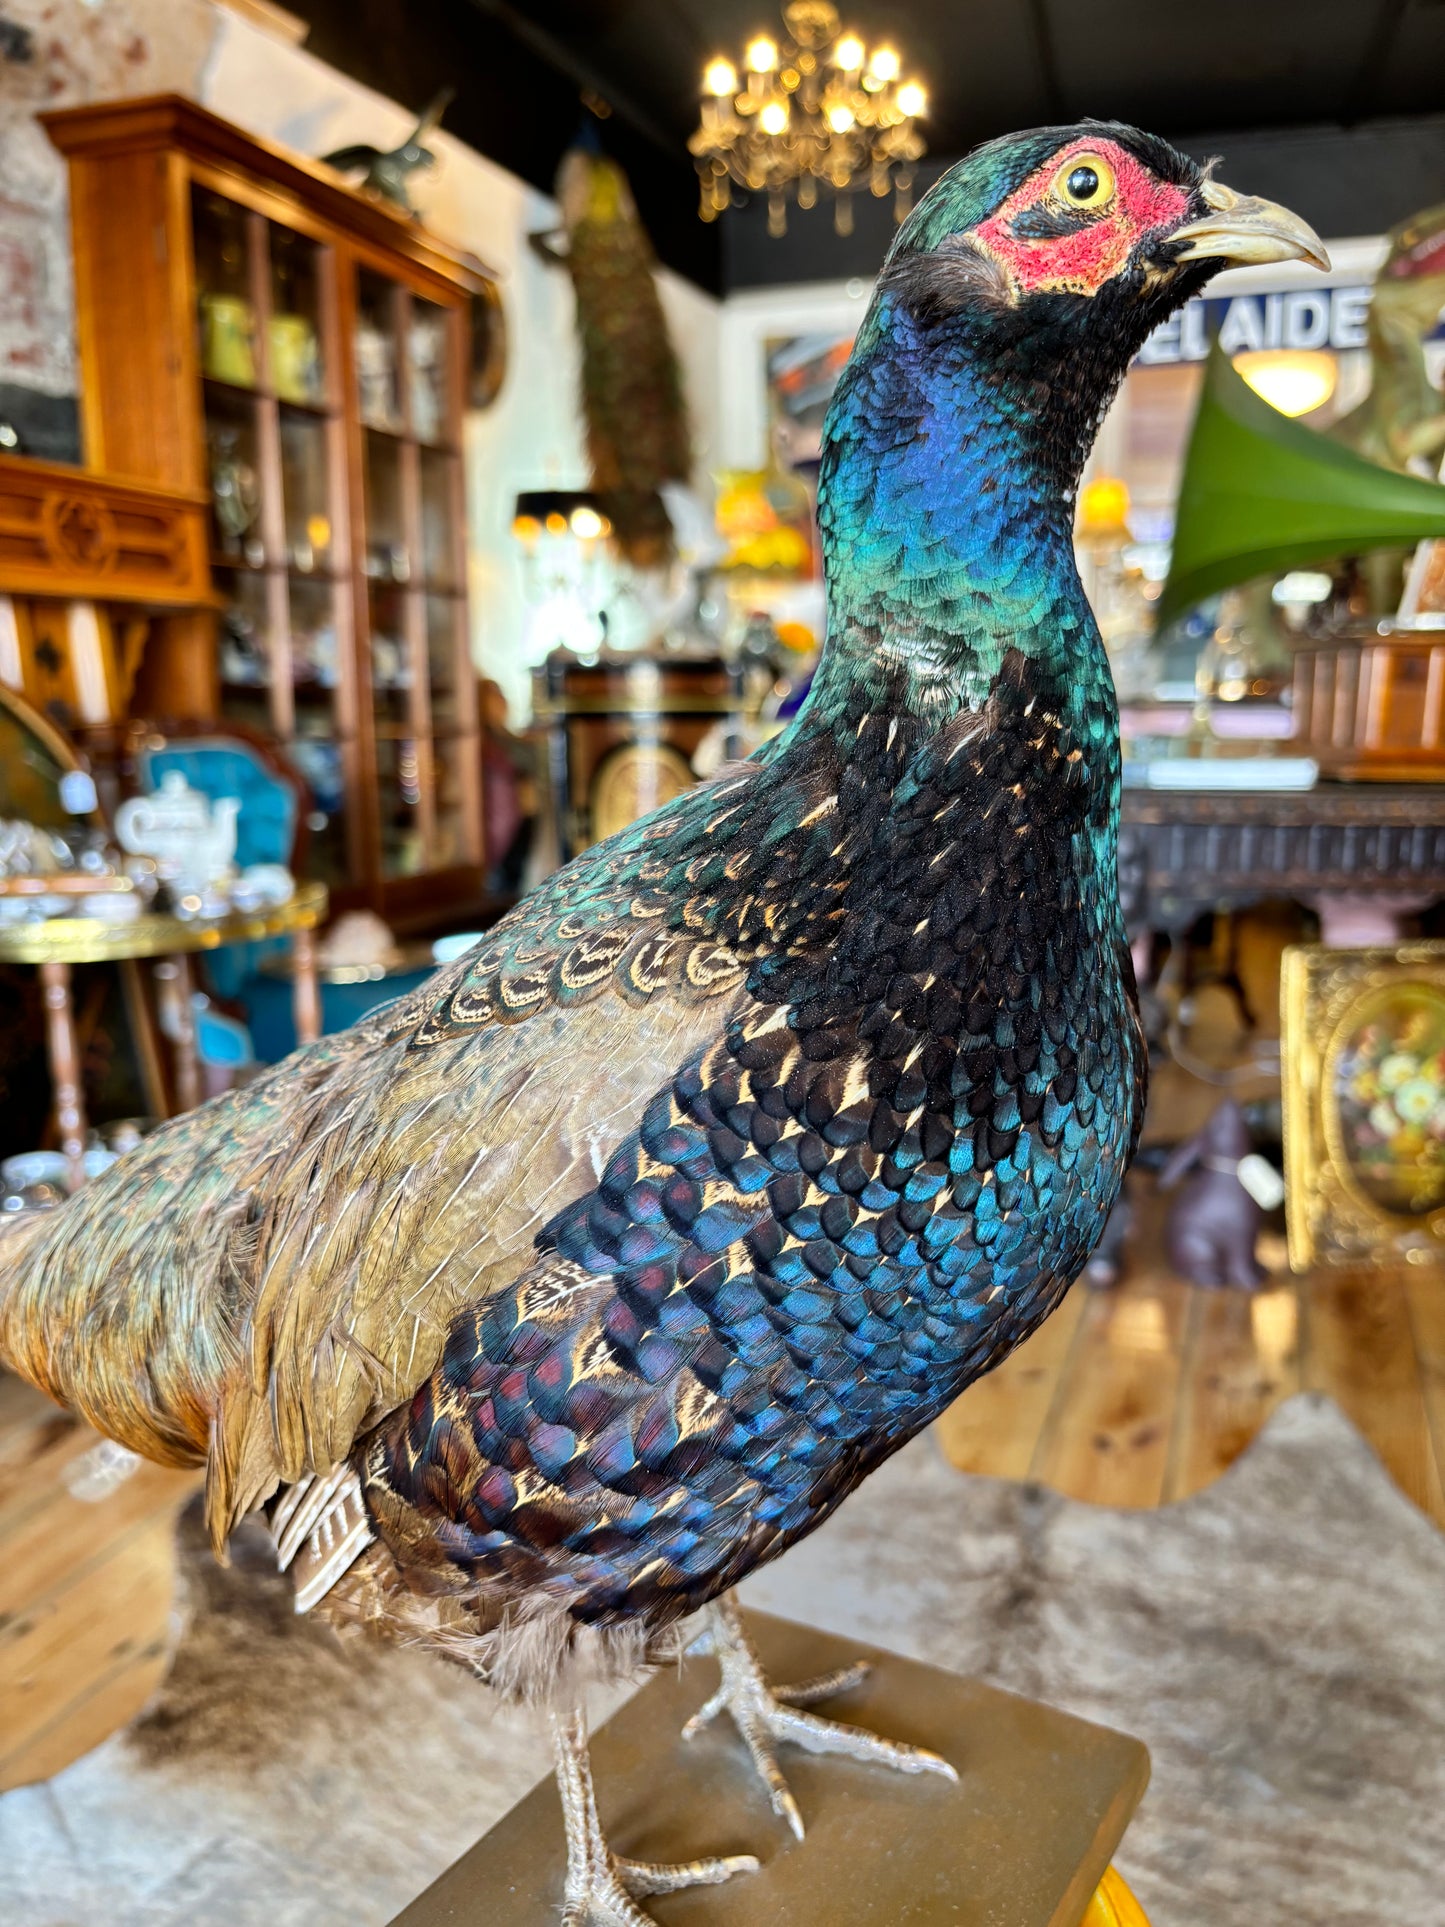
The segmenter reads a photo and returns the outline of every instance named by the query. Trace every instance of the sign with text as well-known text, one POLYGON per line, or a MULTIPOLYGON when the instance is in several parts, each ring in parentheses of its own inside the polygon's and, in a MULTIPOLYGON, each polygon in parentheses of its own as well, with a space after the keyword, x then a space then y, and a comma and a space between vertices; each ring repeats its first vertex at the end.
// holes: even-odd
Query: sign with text
POLYGON ((1326 288, 1240 294, 1231 298, 1203 297, 1189 301, 1181 311, 1153 333, 1140 352, 1139 363, 1145 366, 1195 362, 1205 360, 1216 333, 1226 354, 1275 349, 1325 349, 1340 352, 1367 348, 1367 318, 1374 290, 1371 283, 1326 288))

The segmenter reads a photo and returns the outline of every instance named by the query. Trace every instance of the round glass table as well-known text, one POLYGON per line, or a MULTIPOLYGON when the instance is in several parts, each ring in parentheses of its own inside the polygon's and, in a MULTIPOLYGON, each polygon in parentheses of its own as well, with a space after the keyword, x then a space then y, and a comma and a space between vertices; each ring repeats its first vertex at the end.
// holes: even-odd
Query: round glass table
MULTIPOLYGON (((36 965, 41 977, 59 1146, 69 1161, 72 1187, 81 1182, 86 1123, 79 1051, 71 995, 72 966, 109 961, 127 963, 150 958, 161 960, 157 972, 170 1003, 177 1111, 187 1110, 200 1101, 200 1078, 191 995, 190 955, 227 945, 290 935, 293 939, 293 997, 297 1038, 303 1045, 319 1037, 321 1017, 314 933, 327 914, 328 895, 321 883, 301 883, 286 903, 253 912, 235 911, 222 918, 188 920, 153 912, 114 921, 77 915, 0 925, 0 962, 36 965)), ((27 877, 24 890, 6 890, 0 879, 0 895, 33 894, 36 884, 27 877)))

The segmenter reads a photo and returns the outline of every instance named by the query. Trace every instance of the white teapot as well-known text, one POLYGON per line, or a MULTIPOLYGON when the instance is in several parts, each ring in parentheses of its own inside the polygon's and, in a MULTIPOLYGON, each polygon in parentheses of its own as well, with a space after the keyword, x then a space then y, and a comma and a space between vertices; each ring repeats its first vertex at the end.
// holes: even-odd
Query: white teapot
POLYGON ((157 792, 125 801, 115 813, 116 836, 127 853, 153 857, 174 889, 205 895, 211 886, 224 882, 233 873, 240 800, 231 796, 211 800, 190 786, 181 771, 166 771, 157 792))

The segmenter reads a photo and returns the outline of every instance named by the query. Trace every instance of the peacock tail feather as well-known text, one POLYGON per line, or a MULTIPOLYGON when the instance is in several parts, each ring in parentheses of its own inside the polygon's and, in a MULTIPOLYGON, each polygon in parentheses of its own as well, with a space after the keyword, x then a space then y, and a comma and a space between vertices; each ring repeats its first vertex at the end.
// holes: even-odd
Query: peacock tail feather
POLYGON ((671 526, 659 492, 661 484, 686 482, 690 471, 689 429, 680 372, 656 285, 653 254, 624 173, 615 161, 577 146, 565 156, 559 173, 558 195, 569 245, 566 258, 575 291, 581 354, 581 393, 593 487, 602 496, 622 552, 639 567, 663 561, 671 545, 671 526))

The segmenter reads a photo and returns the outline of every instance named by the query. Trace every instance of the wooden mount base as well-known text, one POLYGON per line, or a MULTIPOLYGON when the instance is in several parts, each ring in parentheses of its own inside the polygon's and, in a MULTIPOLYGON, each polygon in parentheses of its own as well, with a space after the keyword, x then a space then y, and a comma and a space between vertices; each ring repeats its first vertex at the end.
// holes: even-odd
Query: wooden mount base
MULTIPOLYGON (((645 1903, 661 1927, 929 1927, 1079 1927, 1148 1781, 1148 1752, 1133 1739, 959 1676, 786 1621, 751 1613, 748 1620, 771 1680, 781 1684, 865 1657, 875 1666, 862 1686, 816 1710, 943 1753, 960 1772, 958 1785, 785 1748, 780 1759, 809 1831, 801 1844, 772 1815, 739 1738, 725 1715, 688 1744, 679 1739, 682 1726, 716 1685, 716 1664, 700 1658, 659 1674, 594 1735, 592 1758, 602 1822, 614 1852, 668 1862, 719 1853, 755 1852, 764 1866, 721 1887, 687 1890, 645 1903)), ((392 1927, 552 1927, 560 1912, 564 1856, 562 1815, 550 1776, 393 1922, 392 1927)))

